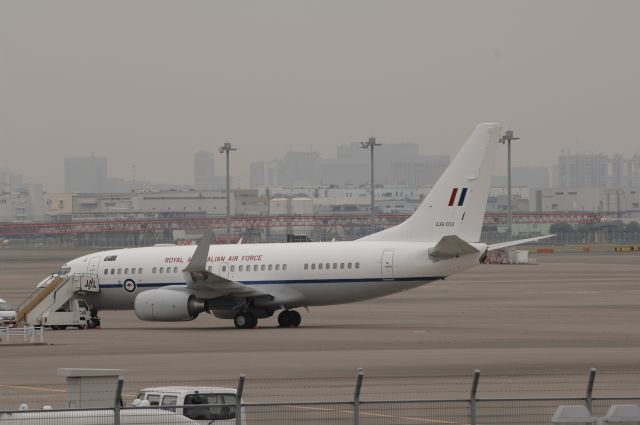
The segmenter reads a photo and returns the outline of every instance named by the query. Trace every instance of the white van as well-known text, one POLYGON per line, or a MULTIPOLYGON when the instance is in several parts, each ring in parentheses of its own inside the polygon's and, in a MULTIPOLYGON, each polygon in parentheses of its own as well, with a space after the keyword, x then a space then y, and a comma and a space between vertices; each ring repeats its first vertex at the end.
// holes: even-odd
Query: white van
MULTIPOLYGON (((150 406, 158 406, 162 409, 178 413, 201 424, 211 424, 214 420, 216 425, 236 425, 236 388, 212 387, 169 386, 165 387, 146 388, 139 391, 134 406, 144 400, 148 401, 150 406)), ((243 407, 241 413, 242 424, 245 424, 246 418, 243 407)))

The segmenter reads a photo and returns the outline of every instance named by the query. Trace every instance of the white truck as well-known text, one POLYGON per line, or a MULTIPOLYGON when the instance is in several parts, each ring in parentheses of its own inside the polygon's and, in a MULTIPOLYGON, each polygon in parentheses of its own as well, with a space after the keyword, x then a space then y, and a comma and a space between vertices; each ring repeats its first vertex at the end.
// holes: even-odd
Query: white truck
POLYGON ((44 326, 48 326, 55 330, 58 329, 65 329, 70 326, 80 329, 89 328, 94 328, 95 324, 92 319, 90 308, 85 300, 77 298, 72 298, 59 309, 54 312, 47 312, 41 316, 39 325, 44 326))
MULTIPOLYGON (((236 425, 236 396, 237 392, 235 388, 213 387, 178 386, 168 386, 148 388, 140 390, 132 405, 140 405, 144 401, 144 405, 157 406, 162 409, 180 414, 200 424, 236 425)), ((246 423, 245 409, 241 407, 241 415, 242 425, 246 423)))

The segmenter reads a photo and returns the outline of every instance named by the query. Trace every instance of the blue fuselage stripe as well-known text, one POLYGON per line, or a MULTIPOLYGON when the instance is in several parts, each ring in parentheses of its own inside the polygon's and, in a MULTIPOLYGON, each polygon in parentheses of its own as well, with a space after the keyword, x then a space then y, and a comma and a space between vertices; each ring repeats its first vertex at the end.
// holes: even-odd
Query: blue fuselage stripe
MULTIPOLYGON (((388 282, 397 282, 432 281, 444 279, 444 276, 430 276, 426 277, 406 277, 390 279, 374 278, 337 279, 321 279, 289 280, 267 280, 245 281, 238 282, 250 286, 255 285, 286 284, 315 284, 350 283, 365 283, 388 282)), ((154 283, 138 283, 137 286, 141 288, 157 288, 175 285, 185 285, 184 281, 180 282, 154 283)), ((100 288, 121 288, 123 284, 99 284, 100 288)))

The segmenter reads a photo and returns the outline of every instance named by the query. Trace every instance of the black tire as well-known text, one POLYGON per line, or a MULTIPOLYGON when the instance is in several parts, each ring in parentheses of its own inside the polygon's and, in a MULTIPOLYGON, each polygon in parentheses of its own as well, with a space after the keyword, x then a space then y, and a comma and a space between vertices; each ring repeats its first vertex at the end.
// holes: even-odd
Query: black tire
POLYGON ((96 325, 94 319, 89 319, 87 322, 87 327, 90 329, 92 329, 96 327, 96 325))
POLYGON ((245 314, 247 314, 249 315, 250 321, 249 325, 246 327, 249 329, 253 329, 257 327, 258 321, 257 317, 253 314, 249 312, 245 314))
POLYGON ((97 317, 96 317, 92 318, 92 319, 95 325, 95 327, 99 327, 101 326, 101 322, 99 318, 97 317))
POLYGON ((83 329, 87 328, 87 325, 79 325, 76 327, 80 330, 84 330, 83 329))
POLYGON ((250 312, 244 312, 236 315, 234 319, 234 325, 239 329, 249 329, 257 327, 257 318, 250 312))
POLYGON ((283 310, 278 316, 278 323, 280 327, 285 328, 291 327, 293 324, 293 316, 292 316, 290 311, 286 310, 283 310))
POLYGON ((297 311, 293 310, 289 312, 292 318, 292 326, 295 327, 299 327, 301 323, 302 319, 300 313, 297 311))

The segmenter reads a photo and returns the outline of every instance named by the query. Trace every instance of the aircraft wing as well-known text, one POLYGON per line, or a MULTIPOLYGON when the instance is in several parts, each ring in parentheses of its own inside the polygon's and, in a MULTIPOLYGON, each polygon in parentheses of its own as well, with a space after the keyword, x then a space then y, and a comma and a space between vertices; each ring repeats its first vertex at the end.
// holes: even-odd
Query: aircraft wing
POLYGON ((429 255, 438 259, 445 259, 454 258, 466 254, 478 253, 477 249, 456 235, 448 235, 442 237, 436 245, 428 250, 429 255))
POLYGON ((536 237, 525 239, 523 239, 489 245, 488 246, 488 251, 492 251, 494 250, 506 248, 508 247, 536 241, 549 238, 555 236, 555 234, 550 234, 552 235, 547 235, 536 237))
POLYGON ((209 249, 212 239, 212 233, 208 230, 203 236, 191 260, 187 266, 183 271, 187 280, 187 287, 191 289, 211 291, 222 295, 226 295, 246 297, 251 297, 270 296, 270 294, 239 282, 234 281, 208 271, 206 265, 209 249))

